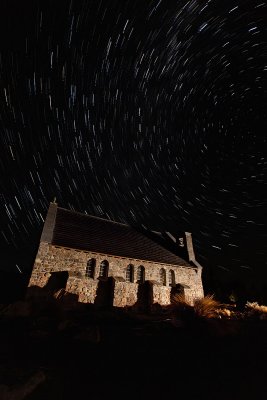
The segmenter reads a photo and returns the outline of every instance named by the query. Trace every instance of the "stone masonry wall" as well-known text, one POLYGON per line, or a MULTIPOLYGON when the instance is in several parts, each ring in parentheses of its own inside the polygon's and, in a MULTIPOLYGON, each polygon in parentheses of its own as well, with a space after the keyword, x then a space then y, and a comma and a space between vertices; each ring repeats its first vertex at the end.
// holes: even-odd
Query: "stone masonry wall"
POLYGON ((85 280, 77 277, 70 276, 67 283, 66 290, 71 293, 73 294, 77 294, 78 296, 78 301, 84 303, 94 303, 96 296, 98 285, 98 281, 90 278, 86 278, 86 283, 85 280))
POLYGON ((120 307, 131 306, 135 305, 137 301, 138 285, 137 283, 125 282, 119 281, 115 281, 114 294, 114 298, 113 305, 116 307, 120 307))
POLYGON ((122 307, 129 305, 133 305, 137 299, 138 286, 136 272, 136 268, 141 265, 145 268, 145 280, 160 282, 160 271, 163 267, 166 272, 166 285, 154 285, 153 290, 153 302, 164 305, 170 303, 170 294, 171 288, 168 281, 168 274, 170 270, 174 271, 175 279, 175 284, 181 284, 186 286, 185 294, 190 302, 195 298, 199 298, 203 297, 203 290, 200 269, 183 266, 164 265, 157 263, 113 256, 55 246, 45 242, 41 242, 39 248, 35 261, 29 286, 35 286, 44 287, 48 282, 52 272, 68 271, 69 275, 66 290, 72 293, 79 295, 79 301, 83 302, 94 303, 97 293, 99 282, 100 263, 104 260, 108 261, 109 265, 108 276, 115 277, 113 306, 122 307), (94 279, 85 276, 85 272, 88 260, 92 258, 96 260, 95 274, 94 279), (134 271, 133 282, 125 282, 126 274, 126 269, 129 264, 134 265, 134 271))
POLYGON ((153 304, 157 303, 161 305, 166 305, 170 304, 170 301, 171 287, 168 287, 160 285, 154 284, 155 285, 152 285, 153 304))

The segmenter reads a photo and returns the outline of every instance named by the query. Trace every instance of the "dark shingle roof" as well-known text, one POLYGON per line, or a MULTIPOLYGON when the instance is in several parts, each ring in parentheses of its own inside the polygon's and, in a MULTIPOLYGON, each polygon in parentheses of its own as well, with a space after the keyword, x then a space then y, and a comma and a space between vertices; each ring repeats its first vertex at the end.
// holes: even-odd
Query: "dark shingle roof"
POLYGON ((144 235, 144 234, 127 225, 71 211, 58 207, 57 210, 53 235, 52 244, 72 248, 90 251, 105 254, 135 259, 151 261, 166 264, 183 265, 190 266, 187 262, 144 235))

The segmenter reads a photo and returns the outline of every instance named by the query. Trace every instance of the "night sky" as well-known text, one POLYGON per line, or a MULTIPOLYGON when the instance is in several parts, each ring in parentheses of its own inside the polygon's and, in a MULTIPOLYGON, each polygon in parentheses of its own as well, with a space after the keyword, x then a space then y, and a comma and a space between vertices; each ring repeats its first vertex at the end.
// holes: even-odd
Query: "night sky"
POLYGON ((56 197, 59 206, 133 225, 174 232, 180 229, 192 232, 198 259, 212 276, 227 280, 239 278, 246 281, 263 280, 267 275, 266 241, 267 237, 266 187, 267 69, 267 2, 254 0, 211 0, 207 1, 135 0, 73 0, 27 1, 1 0, 0 11, 0 225, 1 269, 23 275, 30 270, 49 203, 56 197))

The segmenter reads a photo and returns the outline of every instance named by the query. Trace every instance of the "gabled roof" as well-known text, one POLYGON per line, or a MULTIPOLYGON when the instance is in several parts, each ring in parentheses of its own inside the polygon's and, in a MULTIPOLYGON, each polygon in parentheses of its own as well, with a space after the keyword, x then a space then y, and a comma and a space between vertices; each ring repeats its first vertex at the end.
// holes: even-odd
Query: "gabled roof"
MULTIPOLYGON (((45 241, 49 241, 54 245, 94 252, 104 254, 128 258, 150 261, 165 264, 179 265, 191 267, 189 263, 184 260, 146 236, 146 235, 128 225, 80 213, 67 210, 54 205, 54 211, 53 226, 51 240, 42 239, 45 241)), ((46 237, 44 231, 42 237, 46 237)), ((49 218, 49 211, 47 218, 49 218)))

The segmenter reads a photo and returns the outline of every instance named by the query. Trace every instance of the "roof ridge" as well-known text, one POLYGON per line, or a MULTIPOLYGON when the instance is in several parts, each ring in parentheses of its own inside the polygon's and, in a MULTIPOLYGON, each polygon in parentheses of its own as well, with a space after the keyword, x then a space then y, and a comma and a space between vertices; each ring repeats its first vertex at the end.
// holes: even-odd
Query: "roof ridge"
POLYGON ((95 216, 90 214, 86 214, 81 212, 70 210, 62 207, 58 207, 58 209, 60 209, 66 211, 70 213, 79 214, 83 216, 83 217, 87 217, 96 219, 109 222, 110 223, 121 225, 134 229, 131 225, 130 225, 115 221, 100 217, 95 216))

